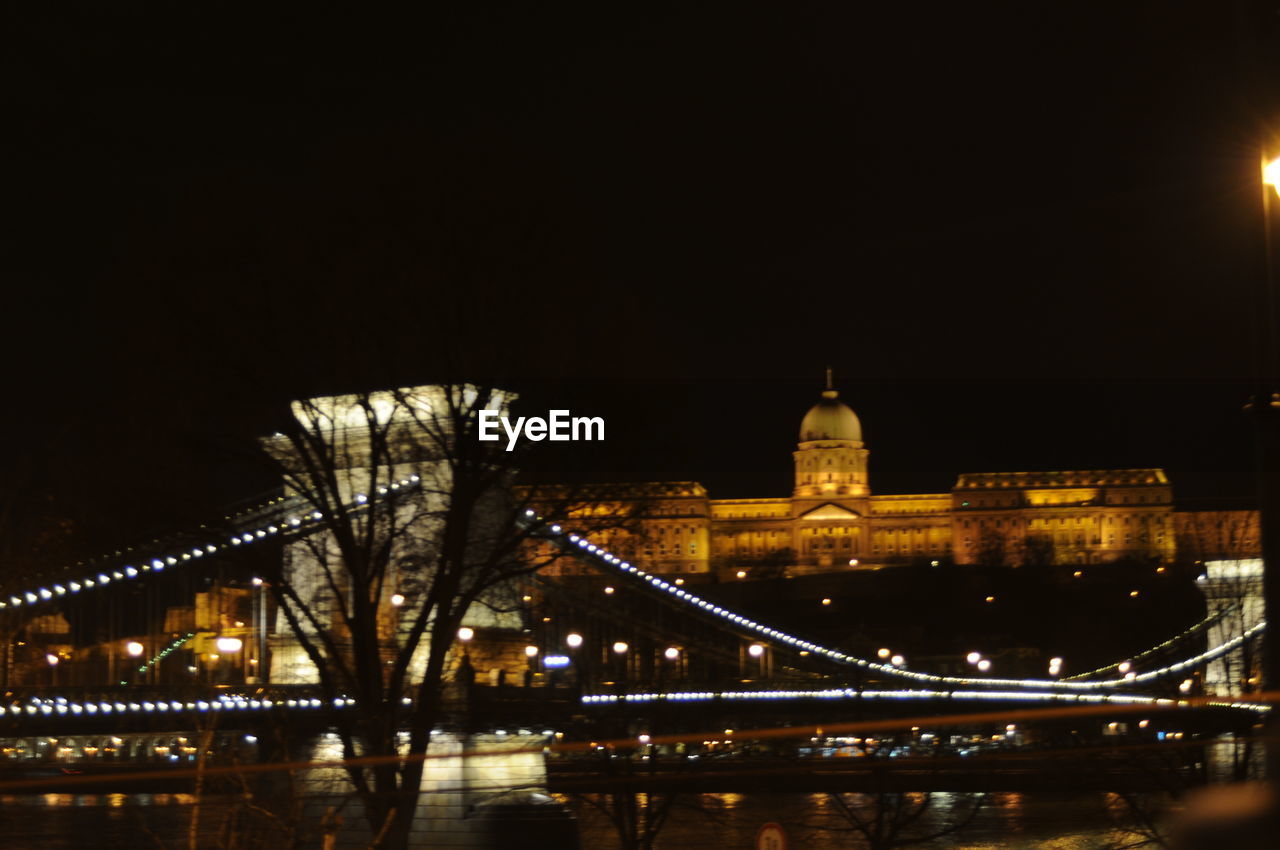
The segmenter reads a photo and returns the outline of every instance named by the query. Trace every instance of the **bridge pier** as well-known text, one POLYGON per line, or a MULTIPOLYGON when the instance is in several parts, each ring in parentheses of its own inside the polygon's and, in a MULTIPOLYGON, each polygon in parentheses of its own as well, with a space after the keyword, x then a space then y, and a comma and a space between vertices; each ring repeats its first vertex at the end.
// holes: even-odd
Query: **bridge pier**
MULTIPOLYGON (((411 846, 447 850, 479 850, 483 848, 516 848, 521 846, 501 837, 501 824, 498 815, 504 804, 527 801, 531 795, 547 793, 543 735, 512 735, 436 733, 432 737, 412 829, 411 846)), ((367 848, 374 834, 365 818, 363 806, 345 772, 340 767, 314 769, 299 777, 296 790, 308 800, 303 816, 307 825, 331 824, 335 848, 367 848)), ((526 845, 576 847, 576 824, 566 816, 537 819, 554 831, 551 841, 526 845)), ((338 760, 342 755, 340 739, 333 733, 324 733, 310 744, 312 760, 338 760)), ((542 839, 532 834, 527 837, 534 842, 542 839)))
MULTIPOLYGON (((1216 646, 1239 637, 1259 623, 1264 617, 1262 586, 1262 561, 1258 559, 1214 560, 1205 562, 1205 574, 1196 582, 1205 597, 1209 615, 1221 615, 1209 628, 1208 646, 1216 646)), ((1260 689, 1261 661, 1261 641, 1244 641, 1241 646, 1206 664, 1204 692, 1211 695, 1234 696, 1260 689)))

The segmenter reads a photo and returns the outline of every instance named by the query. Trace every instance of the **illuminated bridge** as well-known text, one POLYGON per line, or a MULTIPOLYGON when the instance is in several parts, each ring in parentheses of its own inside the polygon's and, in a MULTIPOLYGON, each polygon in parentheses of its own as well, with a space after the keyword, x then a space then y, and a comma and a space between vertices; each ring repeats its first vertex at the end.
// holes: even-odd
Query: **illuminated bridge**
MULTIPOLYGON (((543 739, 552 754, 571 740, 593 745, 550 760, 549 788, 583 787, 607 775, 591 765, 596 740, 636 740, 637 730, 651 729, 684 736, 716 728, 725 741, 730 731, 813 726, 816 733, 843 725, 865 729, 894 718, 933 718, 943 728, 948 714, 966 718, 963 736, 1009 747, 1021 732, 1005 732, 1000 713, 1059 707, 1067 720, 1046 721, 1041 739, 1088 720, 1104 734, 1127 717, 1160 742, 1246 730, 1267 707, 1242 697, 1192 695, 1184 685, 1191 673, 1261 639, 1264 622, 1205 648, 1206 638, 1220 611, 1140 654, 1079 676, 1064 678, 1009 678, 931 673, 846 652, 763 622, 614 555, 584 537, 530 512, 523 520, 530 532, 591 567, 608 585, 611 601, 627 596, 629 605, 602 604, 600 590, 544 576, 533 585, 545 617, 531 629, 539 643, 532 654, 543 667, 537 682, 452 682, 448 696, 451 729, 543 739)), ((317 687, 255 682, 152 685, 104 683, 10 688, 0 700, 0 731, 8 758, 101 757, 109 749, 138 761, 189 762, 189 739, 204 728, 257 744, 268 730, 288 726, 299 734, 321 735, 355 700, 324 695, 317 687)), ((325 517, 300 499, 275 498, 234 516, 224 532, 204 530, 91 569, 72 570, 40 586, 5 588, 0 607, 10 620, 64 599, 85 597, 119 585, 159 582, 215 564, 225 555, 291 541, 323 530, 325 517)), ((699 780, 673 774, 661 781, 722 790, 756 787, 748 766, 718 767, 699 780)), ((346 505, 352 511, 371 510, 419 487, 418 476, 408 476, 346 505)), ((1039 787, 1029 772, 1055 770, 1053 762, 1040 759, 1010 764, 996 785, 1039 787)), ((972 784, 971 760, 936 769, 925 784, 942 789, 972 784)), ((827 786, 857 788, 877 776, 868 763, 828 776, 827 786)), ((175 639, 139 669, 162 664, 192 636, 175 639)), ((1102 785, 1130 787, 1138 781, 1124 771, 1103 773, 1102 785)), ((274 753, 262 746, 256 756, 269 759, 274 753)), ((412 707, 408 696, 393 711, 412 707)))

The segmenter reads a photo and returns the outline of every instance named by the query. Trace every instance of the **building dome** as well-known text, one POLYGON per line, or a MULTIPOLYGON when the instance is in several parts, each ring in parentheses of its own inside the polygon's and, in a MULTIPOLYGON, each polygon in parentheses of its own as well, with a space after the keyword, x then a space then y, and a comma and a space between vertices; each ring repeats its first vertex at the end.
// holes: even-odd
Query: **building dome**
POLYGON ((800 442, 832 440, 862 442, 861 425, 855 413, 849 406, 838 400, 838 392, 833 389, 827 389, 822 394, 822 399, 810 409, 803 419, 800 430, 800 442))

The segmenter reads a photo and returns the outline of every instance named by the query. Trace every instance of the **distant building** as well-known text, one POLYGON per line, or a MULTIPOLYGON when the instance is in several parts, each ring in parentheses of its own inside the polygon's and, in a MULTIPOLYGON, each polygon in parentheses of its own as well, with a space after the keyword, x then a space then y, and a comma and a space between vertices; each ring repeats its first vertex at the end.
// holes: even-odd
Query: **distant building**
MULTIPOLYGON (((868 473, 868 453, 859 419, 829 384, 802 420, 794 456, 795 480, 790 497, 714 500, 698 482, 656 482, 619 485, 613 493, 592 505, 592 515, 636 516, 629 527, 591 533, 611 550, 639 560, 655 573, 733 578, 881 567, 923 561, 1025 565, 1057 563, 1096 564, 1127 558, 1174 559, 1179 542, 1194 549, 1197 557, 1245 557, 1257 548, 1256 514, 1248 511, 1175 513, 1172 486, 1163 469, 1143 469, 962 473, 949 492, 922 494, 872 494, 868 473)), ((585 569, 568 562, 553 565, 548 572, 563 574, 585 569)))

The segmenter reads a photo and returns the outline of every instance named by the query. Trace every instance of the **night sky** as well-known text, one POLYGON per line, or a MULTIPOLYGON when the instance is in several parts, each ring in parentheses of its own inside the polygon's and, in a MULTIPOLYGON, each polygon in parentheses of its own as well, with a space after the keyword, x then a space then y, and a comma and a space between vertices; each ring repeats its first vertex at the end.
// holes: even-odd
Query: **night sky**
POLYGON ((598 478, 700 479, 718 496, 786 496, 795 432, 829 365, 865 428, 874 492, 945 492, 960 471, 1165 466, 1187 504, 1233 504, 1251 494, 1249 432, 1240 408, 1252 386, 1254 293, 1262 274, 1256 162, 1279 114, 1277 15, 1268 4, 985 4, 616 6, 463 5, 415 20, 365 12, 111 9, 76 18, 28 7, 4 27, 4 192, 11 221, 0 234, 6 299, 0 345, 5 371, 3 487, 74 519, 88 545, 104 546, 179 525, 271 485, 237 453, 297 396, 469 376, 519 389, 534 412, 552 406, 607 416, 608 443, 587 456, 598 478))

